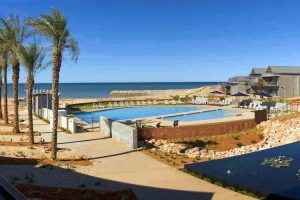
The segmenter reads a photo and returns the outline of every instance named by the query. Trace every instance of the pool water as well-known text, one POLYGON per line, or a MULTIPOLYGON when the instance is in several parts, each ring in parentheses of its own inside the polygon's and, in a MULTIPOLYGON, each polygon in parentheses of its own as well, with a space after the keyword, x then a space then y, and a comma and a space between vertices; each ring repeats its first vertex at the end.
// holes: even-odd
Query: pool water
POLYGON ((174 120, 185 121, 194 121, 205 120, 214 119, 218 119, 230 116, 233 114, 231 112, 225 111, 221 109, 217 109, 219 110, 207 111, 206 111, 198 113, 182 115, 177 116, 167 117, 164 119, 172 121, 174 120))
POLYGON ((178 106, 174 105, 175 106, 142 106, 132 107, 113 109, 103 111, 89 112, 80 113, 76 113, 75 116, 86 122, 90 123, 99 121, 100 116, 103 116, 109 118, 113 120, 128 120, 132 119, 148 117, 178 113, 193 111, 199 110, 199 108, 195 106, 186 106, 182 105, 178 106))
POLYGON ((234 157, 212 161, 189 164, 185 165, 185 169, 194 173, 197 173, 201 175, 206 176, 230 186, 233 186, 268 197, 265 199, 300 199, 300 150, 300 142, 297 142, 274 148, 234 157), (290 165, 286 167, 276 168, 262 163, 266 160, 264 159, 276 158, 280 156, 284 156, 292 159, 290 165))

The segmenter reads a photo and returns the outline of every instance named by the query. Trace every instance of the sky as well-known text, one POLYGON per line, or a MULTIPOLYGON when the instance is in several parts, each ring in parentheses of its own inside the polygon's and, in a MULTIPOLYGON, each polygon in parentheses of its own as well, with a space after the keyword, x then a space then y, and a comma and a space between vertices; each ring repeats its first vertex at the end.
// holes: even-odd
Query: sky
MULTIPOLYGON (((78 42, 80 47, 80 55, 77 63, 72 62, 66 57, 63 62, 61 73, 61 82, 148 82, 171 81, 223 81, 234 75, 248 75, 252 67, 259 67, 271 65, 285 65, 300 66, 300 60, 300 0, 253 0, 249 1, 241 0, 106 0, 0 0, 0 16, 4 17, 10 14, 16 14, 23 18, 30 16, 34 17, 50 12, 52 8, 56 8, 63 12, 68 21, 71 32, 78 42)), ((51 82, 51 66, 37 74, 37 82, 51 82)), ((25 80, 24 70, 21 72, 21 82, 25 80)))

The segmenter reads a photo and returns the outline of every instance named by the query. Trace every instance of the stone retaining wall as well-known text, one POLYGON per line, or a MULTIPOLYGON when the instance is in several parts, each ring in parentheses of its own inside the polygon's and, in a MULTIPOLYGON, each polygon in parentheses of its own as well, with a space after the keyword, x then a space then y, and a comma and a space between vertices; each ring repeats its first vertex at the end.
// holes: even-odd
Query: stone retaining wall
POLYGON ((138 128, 138 140, 149 139, 171 139, 184 138, 202 136, 208 136, 219 135, 233 132, 237 132, 255 127, 257 124, 254 119, 249 119, 245 120, 242 120, 226 122, 214 123, 204 124, 198 125, 184 126, 175 128, 173 127, 149 128, 138 128))

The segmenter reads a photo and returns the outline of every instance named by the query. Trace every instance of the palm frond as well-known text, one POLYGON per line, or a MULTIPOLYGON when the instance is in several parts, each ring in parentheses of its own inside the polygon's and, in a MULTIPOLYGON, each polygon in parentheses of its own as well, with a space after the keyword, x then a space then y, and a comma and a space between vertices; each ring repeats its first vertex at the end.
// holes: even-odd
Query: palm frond
POLYGON ((17 53, 18 57, 22 63, 25 67, 27 71, 28 75, 29 75, 33 77, 35 73, 39 70, 44 67, 44 63, 46 56, 44 48, 40 46, 36 43, 32 43, 31 45, 25 46, 19 45, 17 53))
POLYGON ((68 38, 68 39, 65 46, 68 50, 69 49, 70 54, 72 59, 73 60, 77 62, 78 61, 79 53, 80 55, 80 50, 78 46, 78 42, 73 38, 68 38))
POLYGON ((72 59, 76 61, 77 61, 79 54, 79 49, 78 44, 75 39, 71 37, 68 27, 68 24, 66 19, 60 11, 56 9, 53 9, 50 15, 42 15, 36 19, 32 19, 32 18, 27 20, 27 24, 28 24, 33 27, 33 29, 41 34, 47 38, 52 42, 52 45, 53 51, 61 52, 61 55, 64 50, 69 50, 72 59))
POLYGON ((10 15, 12 16, 10 16, 6 18, 0 18, 0 40, 2 44, 5 49, 9 50, 10 54, 12 54, 15 58, 18 46, 23 43, 25 39, 29 37, 32 34, 29 30, 23 23, 18 16, 10 15))

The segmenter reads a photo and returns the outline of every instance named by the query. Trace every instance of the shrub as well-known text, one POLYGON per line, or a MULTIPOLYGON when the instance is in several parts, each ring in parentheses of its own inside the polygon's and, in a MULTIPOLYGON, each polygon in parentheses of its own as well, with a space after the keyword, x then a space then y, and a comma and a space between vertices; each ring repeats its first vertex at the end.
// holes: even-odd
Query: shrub
POLYGON ((245 145, 241 143, 240 143, 235 144, 239 147, 241 147, 245 145))
POLYGON ((238 135, 234 135, 233 138, 235 140, 240 140, 240 136, 238 135))

